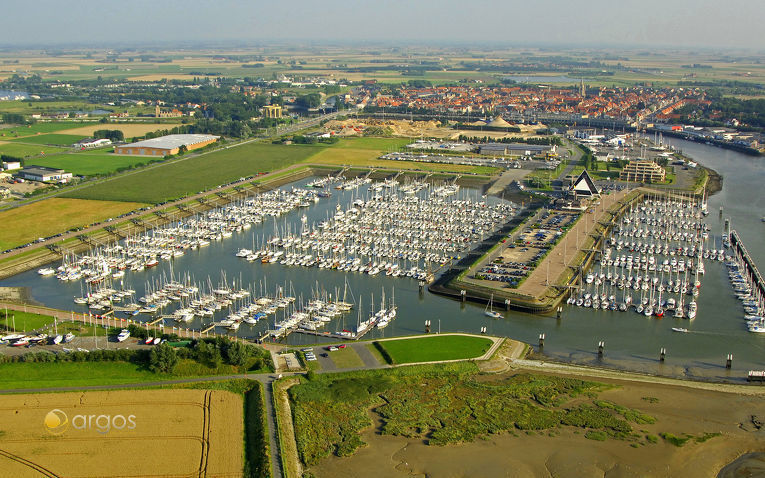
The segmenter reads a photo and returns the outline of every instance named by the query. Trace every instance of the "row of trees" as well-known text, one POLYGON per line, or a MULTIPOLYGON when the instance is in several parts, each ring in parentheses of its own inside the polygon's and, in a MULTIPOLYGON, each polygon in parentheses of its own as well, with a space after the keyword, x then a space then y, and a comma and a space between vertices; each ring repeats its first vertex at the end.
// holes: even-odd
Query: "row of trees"
POLYGON ((96 139, 108 139, 113 142, 124 141, 124 133, 120 130, 114 130, 104 129, 102 130, 98 130, 94 131, 93 136, 96 139))

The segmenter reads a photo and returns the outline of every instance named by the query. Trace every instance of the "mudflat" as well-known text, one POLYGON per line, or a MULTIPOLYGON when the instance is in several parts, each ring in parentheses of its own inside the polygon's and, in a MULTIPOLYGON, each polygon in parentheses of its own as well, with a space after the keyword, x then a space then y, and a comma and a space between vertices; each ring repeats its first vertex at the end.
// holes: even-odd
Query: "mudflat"
POLYGON ((600 393, 598 398, 643 411, 656 418, 656 423, 635 425, 635 431, 652 439, 634 443, 611 438, 601 441, 585 438, 585 430, 572 427, 561 427, 550 431, 530 432, 517 431, 488 436, 470 443, 444 446, 431 446, 424 440, 379 435, 380 418, 370 410, 375 426, 363 431, 362 440, 369 444, 348 458, 329 457, 309 470, 317 477, 364 476, 368 478, 408 476, 449 477, 550 477, 573 478, 606 477, 613 478, 687 476, 700 477, 716 477, 721 469, 744 454, 765 450, 765 430, 758 429, 760 420, 765 416, 765 402, 757 395, 706 390, 680 385, 630 381, 599 377, 590 379, 616 386, 600 393), (680 447, 663 438, 663 433, 683 439, 693 435, 680 447))

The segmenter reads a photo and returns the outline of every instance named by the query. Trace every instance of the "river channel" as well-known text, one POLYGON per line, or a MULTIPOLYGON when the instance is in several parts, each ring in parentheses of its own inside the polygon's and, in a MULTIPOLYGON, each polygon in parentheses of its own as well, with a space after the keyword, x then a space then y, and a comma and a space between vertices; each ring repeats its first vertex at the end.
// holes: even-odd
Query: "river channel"
MULTIPOLYGON (((252 248, 253 240, 260 241, 274 233, 274 220, 269 220, 244 232, 171 260, 175 277, 188 274, 198 283, 218 283, 224 272, 228 281, 252 285, 256 295, 262 290, 272 295, 279 285, 292 295, 307 301, 316 289, 342 293, 349 284, 348 301, 362 299, 362 318, 368 315, 372 294, 377 305, 383 288, 388 299, 394 292, 399 314, 386 329, 370 331, 365 338, 423 333, 425 320, 431 320, 431 333, 460 331, 477 333, 485 326, 488 334, 504 336, 535 344, 540 333, 546 334, 544 354, 556 360, 673 376, 742 381, 750 369, 765 369, 765 334, 754 334, 746 331, 741 303, 734 296, 727 277, 727 269, 722 263, 707 261, 698 303, 698 316, 692 321, 667 317, 659 321, 636 313, 565 307, 561 319, 509 311, 500 319, 486 318, 483 306, 460 303, 420 290, 416 280, 312 268, 246 261, 233 255, 240 247, 252 248), (598 341, 605 341, 605 354, 601 359, 596 354, 598 341), (725 357, 734 353, 733 369, 725 370, 725 357), (660 363, 658 359, 661 347, 667 350, 666 362, 660 363), (672 327, 688 327, 688 334, 672 332, 672 327)), ((695 160, 723 175, 723 189, 708 200, 710 213, 706 220, 711 228, 709 242, 720 241, 724 218, 729 218, 757 264, 762 265, 765 259, 765 222, 760 221, 765 212, 765 163, 764 159, 710 146, 674 139, 664 140, 695 160), (723 215, 717 214, 722 205, 723 215)), ((74 304, 72 298, 81 294, 80 284, 60 282, 53 277, 42 278, 34 270, 0 281, 0 286, 26 286, 36 301, 62 310, 85 311, 85 307, 74 304)), ((279 228, 290 222, 295 231, 304 213, 310 223, 322 221, 339 205, 346 208, 355 192, 333 190, 333 195, 308 208, 302 208, 276 220, 279 228)), ((137 298, 143 294, 146 283, 170 274, 169 262, 161 262, 157 268, 126 274, 123 284, 137 291, 137 298)), ((356 308, 341 319, 336 319, 323 329, 331 332, 356 329, 357 313, 356 308)), ((241 337, 256 338, 274 326, 272 315, 269 322, 262 321, 253 326, 243 324, 237 333, 241 337)), ((292 344, 310 344, 326 342, 322 337, 292 333, 286 341, 292 344)), ((481 192, 464 188, 459 193, 477 198, 481 192)), ((199 328, 202 322, 197 318, 183 327, 199 328)), ((309 178, 284 187, 305 185, 309 178)))

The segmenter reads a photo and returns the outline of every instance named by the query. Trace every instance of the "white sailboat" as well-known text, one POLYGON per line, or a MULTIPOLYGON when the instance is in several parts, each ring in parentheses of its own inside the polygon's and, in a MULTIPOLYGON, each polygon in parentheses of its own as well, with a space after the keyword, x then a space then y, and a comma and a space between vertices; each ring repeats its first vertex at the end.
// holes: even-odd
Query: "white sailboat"
POLYGON ((498 319, 502 317, 502 314, 493 310, 493 294, 492 294, 490 299, 487 304, 484 314, 488 317, 495 318, 493 319, 498 319))

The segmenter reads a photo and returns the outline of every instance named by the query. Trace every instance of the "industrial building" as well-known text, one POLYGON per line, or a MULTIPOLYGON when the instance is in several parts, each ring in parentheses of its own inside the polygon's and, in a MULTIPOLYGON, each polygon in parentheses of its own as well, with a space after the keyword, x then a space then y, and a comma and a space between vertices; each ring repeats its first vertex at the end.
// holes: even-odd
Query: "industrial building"
POLYGON ((115 154, 163 157, 167 155, 173 155, 179 153, 181 147, 184 147, 189 151, 204 147, 215 142, 220 138, 219 136, 199 134, 173 134, 129 144, 115 147, 115 154))
POLYGON ((666 175, 666 171, 654 161, 640 159, 631 161, 623 168, 620 174, 620 180, 627 181, 650 183, 661 182, 665 180, 666 175))
POLYGON ((525 155, 534 156, 542 154, 548 154, 555 153, 556 149, 556 145, 535 145, 523 143, 488 143, 480 146, 480 154, 493 155, 525 155))
POLYGON ((73 174, 64 170, 39 166, 31 166, 20 171, 18 174, 21 178, 28 180, 43 182, 55 181, 60 182, 66 182, 72 178, 73 174))
POLYGON ((104 138, 98 139, 91 138, 87 138, 71 145, 75 148, 85 149, 96 148, 111 145, 112 141, 109 139, 104 138))

